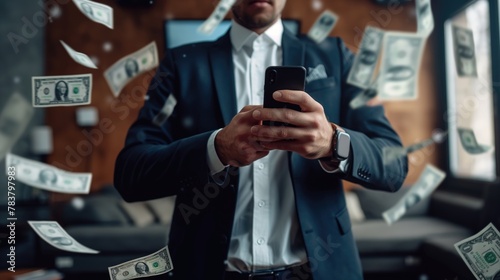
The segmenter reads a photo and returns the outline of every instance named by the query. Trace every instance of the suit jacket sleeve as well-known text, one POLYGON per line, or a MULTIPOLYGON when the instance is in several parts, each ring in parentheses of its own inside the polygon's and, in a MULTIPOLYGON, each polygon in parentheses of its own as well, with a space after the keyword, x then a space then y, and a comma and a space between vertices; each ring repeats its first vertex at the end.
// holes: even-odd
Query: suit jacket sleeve
POLYGON ((205 158, 208 138, 213 131, 208 131, 204 133, 182 137, 178 135, 183 131, 179 124, 178 117, 176 113, 179 103, 174 109, 173 113, 167 118, 166 123, 160 126, 154 124, 152 120, 161 110, 166 101, 171 94, 175 96, 178 83, 174 57, 173 52, 169 50, 166 55, 150 85, 147 94, 149 98, 141 109, 137 119, 128 132, 124 149, 118 155, 115 166, 114 179, 115 186, 125 200, 130 201, 147 200, 176 194, 181 191, 207 182, 208 170, 205 158))
POLYGON ((383 162, 383 153, 382 151, 384 147, 402 147, 401 142, 397 134, 393 129, 385 116, 384 109, 382 106, 367 106, 354 110, 350 108, 349 104, 351 100, 361 93, 360 89, 354 86, 347 84, 347 78, 353 62, 353 55, 345 46, 340 39, 338 45, 341 55, 342 66, 341 75, 342 96, 341 107, 341 126, 351 135, 351 148, 350 165, 344 179, 361 185, 367 188, 390 191, 397 191, 402 185, 406 177, 408 170, 407 157, 402 157, 388 165, 383 162))

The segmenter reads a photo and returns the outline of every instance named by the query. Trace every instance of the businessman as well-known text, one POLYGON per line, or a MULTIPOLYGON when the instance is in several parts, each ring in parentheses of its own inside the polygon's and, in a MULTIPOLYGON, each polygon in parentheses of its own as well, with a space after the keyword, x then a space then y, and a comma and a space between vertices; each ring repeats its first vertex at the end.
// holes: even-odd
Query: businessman
POLYGON ((402 158, 387 165, 382 164, 382 147, 401 146, 400 140, 385 117, 381 106, 350 109, 349 103, 361 90, 346 83, 353 56, 339 38, 329 38, 319 45, 306 37, 297 37, 284 29, 280 17, 287 0, 237 0, 232 9, 233 21, 230 30, 216 41, 188 45, 168 50, 148 91, 148 99, 128 133, 125 146, 117 158, 115 172, 115 185, 126 201, 137 201, 177 195, 168 244, 174 268, 173 273, 166 276, 175 279, 332 279, 347 280, 362 279, 362 272, 347 210, 341 180, 345 179, 372 189, 395 191, 400 188, 407 174, 407 159, 402 158), (262 108, 265 69, 272 65, 300 65, 308 70, 305 91, 279 90, 272 95, 276 100, 299 105, 302 111, 262 108), (290 127, 261 125, 264 120, 291 123, 290 127), (166 121, 160 124, 152 121, 159 114, 166 115, 166 121))

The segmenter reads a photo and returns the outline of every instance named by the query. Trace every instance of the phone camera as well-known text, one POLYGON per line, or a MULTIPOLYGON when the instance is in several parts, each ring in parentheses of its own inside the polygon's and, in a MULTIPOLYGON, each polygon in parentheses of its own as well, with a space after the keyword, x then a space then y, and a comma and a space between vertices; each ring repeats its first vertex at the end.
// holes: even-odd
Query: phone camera
POLYGON ((272 70, 270 71, 270 75, 269 79, 270 83, 274 83, 276 80, 277 75, 277 71, 276 70, 272 70))

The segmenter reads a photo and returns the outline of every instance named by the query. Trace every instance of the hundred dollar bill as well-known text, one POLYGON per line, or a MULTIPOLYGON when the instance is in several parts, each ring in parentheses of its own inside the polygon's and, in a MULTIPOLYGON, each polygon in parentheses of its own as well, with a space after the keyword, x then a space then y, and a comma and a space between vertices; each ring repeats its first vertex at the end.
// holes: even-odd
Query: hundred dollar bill
POLYGON ((455 62, 456 66, 458 75, 462 77, 468 76, 469 77, 477 77, 477 70, 475 50, 474 38, 472 30, 463 27, 453 26, 453 33, 452 31, 454 44, 455 62))
POLYGON ((412 100, 417 98, 417 88, 419 73, 419 67, 423 51, 423 47, 426 40, 423 36, 410 33, 394 32, 390 32, 385 35, 383 51, 383 55, 380 73, 380 78, 378 88, 379 98, 382 100, 412 100))
POLYGON ((364 89, 368 88, 372 82, 373 74, 375 70, 381 49, 384 36, 384 30, 369 26, 366 27, 359 51, 355 59, 347 80, 348 83, 364 89))
POLYGON ((440 143, 446 137, 447 132, 441 132, 435 133, 432 137, 415 144, 405 147, 383 147, 383 162, 386 166, 391 163, 397 159, 406 155, 422 149, 434 143, 440 143))
POLYGON ((99 253, 99 251, 91 249, 83 245, 78 242, 72 237, 55 221, 28 221, 29 224, 33 229, 41 238, 52 246, 61 250, 79 253, 84 253, 95 254, 99 253))
POLYGON ((213 32, 224 18, 236 0, 221 0, 217 6, 207 20, 204 21, 204 22, 197 30, 198 33, 209 35, 213 32))
POLYGON ((155 116, 152 122, 158 126, 161 126, 170 116, 172 114, 177 103, 177 101, 173 94, 170 94, 161 110, 158 115, 155 116))
POLYGON ((56 76, 44 76, 32 77, 32 95, 33 97, 32 101, 33 107, 45 107, 68 106, 78 106, 92 103, 91 102, 92 80, 92 74, 82 74, 78 75, 56 76))
POLYGON ((427 164, 423 172, 420 176, 418 180, 393 207, 385 211, 382 215, 385 220, 389 225, 400 219, 408 210, 422 200, 429 196, 440 184, 446 176, 444 172, 433 166, 429 164, 427 164))
POLYGON ((473 130, 472 129, 462 128, 458 128, 458 130, 460 141, 464 149, 470 154, 479 154, 484 153, 490 150, 492 148, 490 147, 485 145, 481 145, 477 142, 475 134, 473 130))
POLYGON ((34 110, 30 103, 18 93, 14 93, 7 101, 0 115, 0 159, 1 161, 11 149, 20 137, 22 135, 34 114, 34 110))
POLYGON ((167 247, 165 247, 160 250, 152 254, 142 257, 114 266, 108 268, 109 274, 111 280, 125 280, 146 277, 163 274, 173 270, 173 266, 169 252, 167 247))
POLYGON ((80 194, 88 194, 90 190, 90 186, 92 177, 92 173, 74 173, 61 170, 53 166, 24 158, 8 153, 6 157, 6 166, 16 166, 16 180, 17 180, 30 186, 54 192, 80 194))
POLYGON ((109 6, 99 3, 87 0, 73 0, 73 1, 80 11, 91 20, 104 25, 113 30, 113 9, 109 6))
POLYGON ((78 52, 74 50, 65 43, 64 41, 60 40, 61 43, 65 49, 75 62, 87 67, 97 69, 97 67, 94 63, 86 54, 78 52))
POLYGON ((115 97, 117 97, 126 84, 139 75, 158 66, 159 61, 156 43, 154 41, 139 50, 122 58, 115 63, 104 72, 104 76, 115 97))
POLYGON ((307 35, 318 44, 325 40, 333 29, 338 20, 338 16, 331 11, 325 10, 317 19, 312 27, 309 31, 307 35))
POLYGON ((491 222, 478 233, 470 237, 456 243, 454 246, 457 251, 477 280, 495 280, 500 279, 500 233, 491 222))
POLYGON ((423 35, 428 36, 431 34, 434 29, 434 20, 432 11, 431 2, 430 0, 416 0, 417 27, 417 31, 418 33, 423 35))

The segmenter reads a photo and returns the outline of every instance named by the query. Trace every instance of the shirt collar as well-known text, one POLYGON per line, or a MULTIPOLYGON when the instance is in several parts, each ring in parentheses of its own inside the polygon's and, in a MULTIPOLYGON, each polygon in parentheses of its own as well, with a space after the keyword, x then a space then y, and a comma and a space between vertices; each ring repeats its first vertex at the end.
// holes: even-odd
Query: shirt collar
POLYGON ((230 37, 233 48, 237 51, 241 50, 242 46, 247 46, 252 47, 252 43, 260 36, 262 36, 270 42, 274 43, 278 46, 281 46, 283 31, 283 25, 281 19, 279 19, 270 27, 266 31, 260 35, 244 27, 238 23, 233 19, 231 28, 230 33, 230 37))

